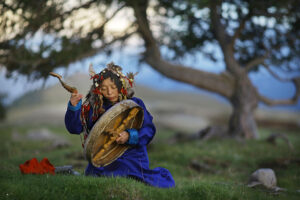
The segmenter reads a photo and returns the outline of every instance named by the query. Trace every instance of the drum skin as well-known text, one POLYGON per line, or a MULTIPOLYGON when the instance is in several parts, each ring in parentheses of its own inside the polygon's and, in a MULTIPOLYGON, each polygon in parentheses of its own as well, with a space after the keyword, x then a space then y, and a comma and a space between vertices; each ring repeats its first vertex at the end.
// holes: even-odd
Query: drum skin
POLYGON ((127 144, 117 144, 115 141, 119 133, 127 129, 140 129, 143 123, 144 116, 143 109, 138 104, 131 100, 123 100, 113 106, 109 109, 100 117, 91 130, 86 140, 84 146, 86 159, 96 167, 102 167, 107 165, 113 162, 125 152, 131 146, 127 144))

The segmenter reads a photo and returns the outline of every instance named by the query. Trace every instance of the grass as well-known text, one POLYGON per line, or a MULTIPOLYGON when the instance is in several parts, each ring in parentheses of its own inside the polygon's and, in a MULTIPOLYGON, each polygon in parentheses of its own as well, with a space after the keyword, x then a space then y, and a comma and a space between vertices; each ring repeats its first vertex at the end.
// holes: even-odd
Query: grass
POLYGON ((172 174, 176 183, 176 187, 171 189, 162 189, 149 186, 131 179, 121 178, 97 178, 81 176, 55 175, 22 175, 17 166, 34 157, 40 160, 46 156, 54 166, 59 166, 72 164, 76 170, 83 174, 86 163, 82 156, 82 152, 79 136, 68 134, 64 127, 44 126, 53 132, 65 138, 72 144, 68 147, 53 149, 50 141, 31 141, 27 139, 13 139, 16 132, 24 136, 27 131, 37 127, 23 126, 14 127, 3 125, 0 128, 0 138, 1 142, 0 149, 1 162, 0 169, 0 199, 178 199, 182 200, 187 199, 299 199, 300 179, 299 161, 300 153, 300 140, 298 131, 290 131, 286 134, 294 146, 294 151, 290 150, 287 144, 279 140, 276 146, 264 141, 271 130, 267 129, 260 129, 261 139, 239 143, 233 140, 192 141, 179 144, 169 144, 168 142, 173 133, 165 129, 158 131, 155 140, 149 147, 150 168, 159 167, 166 167, 172 174), (263 188, 248 188, 246 185, 249 175, 259 168, 272 168, 276 173, 278 186, 288 190, 277 195, 263 188), (199 171, 190 166, 192 161, 205 164, 210 169, 199 171))

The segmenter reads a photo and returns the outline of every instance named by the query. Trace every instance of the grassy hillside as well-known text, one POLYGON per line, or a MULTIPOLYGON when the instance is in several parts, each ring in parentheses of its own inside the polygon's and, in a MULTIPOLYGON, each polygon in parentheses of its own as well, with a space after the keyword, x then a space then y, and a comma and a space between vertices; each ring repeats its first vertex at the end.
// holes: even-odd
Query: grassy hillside
MULTIPOLYGON (((34 157, 40 160, 47 157, 54 166, 73 165, 76 170, 83 174, 87 163, 84 159, 79 136, 68 134, 63 124, 66 105, 70 95, 58 84, 57 84, 49 88, 29 93, 17 100, 8 112, 8 120, 0 125, 0 154, 1 158, 0 173, 0 199, 134 199, 181 199, 227 199, 299 199, 300 179, 300 144, 299 129, 288 130, 286 126, 290 122, 296 126, 300 118, 299 113, 291 112, 257 110, 256 115, 261 123, 259 130, 261 136, 259 140, 242 141, 238 142, 231 139, 203 141, 197 140, 179 143, 170 143, 171 139, 176 131, 181 130, 188 132, 196 131, 212 123, 225 123, 232 109, 227 105, 207 96, 182 92, 167 92, 157 91, 137 85, 136 96, 141 97, 149 110, 154 117, 155 123, 158 128, 154 140, 148 147, 150 168, 165 167, 172 173, 176 183, 176 187, 171 189, 162 189, 151 187, 131 179, 121 178, 94 178, 82 176, 57 175, 22 175, 19 170, 19 165, 34 157), (277 194, 262 188, 247 188, 246 184, 251 173, 259 168, 272 168, 276 173, 278 186, 288 190, 277 194), (272 132, 279 132, 286 133, 294 148, 292 149, 282 139, 275 144, 267 143, 264 139, 272 132), (268 122, 281 125, 275 129, 262 126, 268 122)), ((81 93, 85 94, 89 87, 90 81, 87 75, 78 74, 66 80, 69 84, 78 88, 81 93)))
POLYGON ((70 146, 53 148, 52 140, 34 140, 27 137, 28 133, 37 127, 30 126, 0 126, 0 139, 2 143, 0 150, 1 161, 0 170, 0 199, 126 199, 130 200, 135 199, 173 199, 183 200, 188 199, 256 199, 299 199, 300 177, 299 165, 300 149, 300 139, 297 132, 288 132, 288 137, 296 148, 292 150, 283 142, 273 145, 264 141, 270 130, 260 130, 263 139, 256 141, 249 141, 241 143, 231 140, 196 141, 181 143, 169 144, 169 139, 173 132, 166 130, 157 131, 155 142, 148 147, 149 152, 150 168, 159 167, 166 167, 172 174, 176 183, 176 187, 171 189, 160 189, 149 186, 131 179, 121 178, 95 178, 82 176, 58 175, 22 175, 17 166, 34 157, 40 160, 46 156, 54 166, 73 165, 77 171, 83 174, 86 164, 84 159, 79 137, 67 133, 64 127, 54 126, 41 126, 48 129, 55 135, 63 138, 69 142, 70 146), (287 191, 277 194, 262 188, 247 188, 246 184, 250 174, 259 168, 272 168, 277 176, 278 187, 287 188, 287 191), (194 161, 209 167, 200 169, 193 167, 194 161))

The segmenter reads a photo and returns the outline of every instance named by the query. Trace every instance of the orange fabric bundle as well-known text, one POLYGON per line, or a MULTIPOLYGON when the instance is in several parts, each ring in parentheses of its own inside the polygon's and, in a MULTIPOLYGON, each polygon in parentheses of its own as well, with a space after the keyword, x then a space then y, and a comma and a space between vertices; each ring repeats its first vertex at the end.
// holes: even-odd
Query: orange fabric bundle
POLYGON ((42 174, 49 173, 54 175, 55 173, 55 168, 50 162, 47 158, 45 158, 39 163, 37 159, 35 158, 32 159, 27 161, 23 164, 20 164, 19 167, 22 174, 42 174))

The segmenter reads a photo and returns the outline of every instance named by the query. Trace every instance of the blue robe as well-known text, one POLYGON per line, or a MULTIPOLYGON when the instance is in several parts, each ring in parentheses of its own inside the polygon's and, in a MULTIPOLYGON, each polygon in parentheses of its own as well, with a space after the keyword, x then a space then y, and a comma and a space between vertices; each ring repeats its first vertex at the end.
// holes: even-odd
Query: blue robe
MULTIPOLYGON (((120 157, 112 163, 104 167, 96 167, 89 163, 85 171, 85 175, 98 176, 113 176, 130 177, 141 181, 147 184, 154 186, 163 188, 167 188, 174 187, 175 183, 170 172, 167 169, 159 167, 153 169, 149 169, 149 163, 147 151, 146 147, 155 135, 156 129, 152 121, 153 117, 151 115, 147 110, 142 100, 138 98, 134 97, 130 98, 144 109, 144 120, 142 126, 139 130, 129 130, 129 139, 128 143, 131 147, 120 157)), ((73 134, 79 134, 83 131, 83 127, 80 120, 81 104, 81 100, 76 106, 72 106, 69 102, 67 111, 65 117, 65 125, 68 131, 73 134)), ((91 108, 89 115, 88 129, 91 129, 95 123, 91 120, 92 109, 91 108)), ((106 111, 113 105, 105 102, 103 106, 106 111)))

